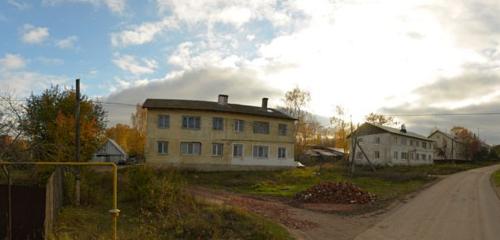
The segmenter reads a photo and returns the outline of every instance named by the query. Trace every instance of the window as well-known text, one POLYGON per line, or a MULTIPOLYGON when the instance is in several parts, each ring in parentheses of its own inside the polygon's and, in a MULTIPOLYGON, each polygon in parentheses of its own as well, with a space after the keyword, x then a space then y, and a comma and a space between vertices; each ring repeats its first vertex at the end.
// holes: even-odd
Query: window
POLYGON ((393 139, 394 139, 394 144, 397 144, 398 143, 398 139, 395 135, 393 139))
POLYGON ((406 145, 407 143, 407 139, 405 138, 401 138, 401 143, 402 145, 406 145))
POLYGON ((158 118, 158 128, 169 128, 170 118, 169 120, 169 115, 159 115, 158 118))
POLYGON ((220 143, 213 143, 212 146, 212 155, 217 156, 222 156, 223 154, 223 150, 224 144, 220 143))
POLYGON ((414 140, 410 140, 410 146, 413 146, 414 142, 414 140))
POLYGON ((260 158, 268 158, 268 154, 269 148, 268 146, 254 146, 253 149, 253 157, 260 158))
POLYGON ((233 157, 242 157, 243 155, 243 144, 234 144, 233 147, 233 157))
POLYGON ((355 155, 357 155, 356 158, 359 159, 363 159, 363 154, 360 152, 359 152, 355 155))
POLYGON ((427 148, 427 143, 426 142, 422 142, 422 148, 425 148, 423 149, 427 148))
POLYGON ((269 124, 270 123, 266 122, 255 121, 253 125, 253 131, 254 133, 265 134, 269 134, 269 124))
POLYGON ((406 152, 401 152, 401 159, 407 160, 408 158, 408 153, 406 152))
POLYGON ((218 117, 214 117, 213 120, 213 130, 223 130, 223 118, 218 117))
POLYGON ((394 159, 397 160, 398 158, 398 152, 394 152, 394 159))
POLYGON ((420 155, 418 153, 414 155, 416 155, 416 160, 420 160, 420 155))
POLYGON ((279 147, 278 150, 278 158, 281 159, 285 159, 286 157, 286 148, 284 147, 279 147))
POLYGON ((285 124, 279 124, 278 129, 278 131, 279 129, 278 134, 282 136, 286 136, 287 134, 287 125, 285 124))
POLYGON ((363 142, 363 138, 359 137, 358 139, 357 137, 357 141, 360 143, 363 142))
POLYGON ((244 130, 244 121, 242 120, 235 120, 234 123, 234 131, 237 132, 243 132, 244 130))
POLYGON ((375 140, 375 142, 376 144, 380 144, 380 137, 376 137, 375 140))
POLYGON ((421 154, 422 160, 427 160, 426 157, 427 159, 427 155, 426 154, 422 154, 422 156, 421 154))
POLYGON ((431 160, 432 160, 432 156, 430 155, 428 155, 428 159, 431 160))
POLYGON ((379 159, 380 157, 380 152, 379 151, 375 151, 374 154, 375 159, 379 159))
POLYGON ((416 141, 416 147, 420 147, 420 142, 418 141, 416 141))
POLYGON ((182 127, 186 129, 200 129, 200 117, 190 116, 183 116, 183 118, 182 127))
POLYGON ((184 155, 200 155, 201 153, 201 143, 197 142, 181 142, 181 153, 184 155))
POLYGON ((160 154, 168 154, 168 142, 166 141, 158 141, 157 144, 157 152, 160 154))

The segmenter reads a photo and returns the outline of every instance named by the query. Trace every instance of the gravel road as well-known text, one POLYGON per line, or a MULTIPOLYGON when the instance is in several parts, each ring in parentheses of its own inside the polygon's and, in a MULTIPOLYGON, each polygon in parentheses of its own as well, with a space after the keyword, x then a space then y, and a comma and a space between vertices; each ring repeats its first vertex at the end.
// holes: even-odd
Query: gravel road
POLYGON ((372 227, 357 236, 355 240, 420 240, 433 239, 448 240, 500 240, 500 201, 490 183, 490 174, 500 167, 499 165, 461 172, 447 177, 421 193, 407 203, 401 206, 372 227))

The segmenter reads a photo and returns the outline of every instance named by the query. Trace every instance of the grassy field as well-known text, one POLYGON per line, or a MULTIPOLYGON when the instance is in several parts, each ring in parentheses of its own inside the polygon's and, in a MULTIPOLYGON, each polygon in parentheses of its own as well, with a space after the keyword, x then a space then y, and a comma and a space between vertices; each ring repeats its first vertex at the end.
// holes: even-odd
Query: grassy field
MULTIPOLYGON (((170 171, 159 173, 150 169, 137 168, 120 171, 119 206, 121 210, 118 229, 119 239, 274 239, 278 240, 291 238, 288 232, 281 226, 253 214, 235 208, 210 205, 194 199, 191 195, 184 193, 184 186, 183 179, 174 171, 170 171)), ((82 207, 68 205, 62 209, 50 239, 57 240, 84 239, 110 239, 112 231, 111 226, 111 216, 108 212, 111 206, 110 174, 87 172, 83 176, 81 193, 82 197, 82 207)), ((71 185, 67 187, 71 190, 71 185)))
POLYGON ((494 183, 497 187, 500 187, 500 170, 497 170, 497 171, 493 173, 492 178, 492 179, 494 183))
POLYGON ((366 168, 357 168, 354 176, 351 176, 344 165, 340 164, 327 165, 322 168, 314 167, 276 171, 265 171, 209 172, 184 172, 183 175, 190 184, 199 185, 247 194, 291 198, 297 193, 323 181, 344 181, 351 182, 365 190, 377 195, 379 200, 390 200, 417 190, 426 184, 436 179, 436 175, 445 175, 454 173, 491 164, 491 162, 483 162, 485 163, 449 164, 440 164, 408 167, 408 166, 387 167, 379 168, 375 173, 366 168))

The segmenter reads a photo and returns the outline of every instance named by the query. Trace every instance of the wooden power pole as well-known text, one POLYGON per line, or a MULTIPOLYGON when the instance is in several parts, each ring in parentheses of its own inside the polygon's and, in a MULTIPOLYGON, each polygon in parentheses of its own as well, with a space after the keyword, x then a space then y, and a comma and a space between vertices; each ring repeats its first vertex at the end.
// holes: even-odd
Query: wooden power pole
MULTIPOLYGON (((75 153, 75 160, 76 162, 80 162, 80 99, 81 101, 80 92, 80 79, 76 79, 76 83, 75 81, 76 87, 75 86, 76 94, 76 99, 75 120, 75 125, 76 129, 75 140, 75 144, 76 148, 75 153)), ((75 203, 78 207, 80 204, 80 169, 77 169, 76 175, 75 192, 75 203)))

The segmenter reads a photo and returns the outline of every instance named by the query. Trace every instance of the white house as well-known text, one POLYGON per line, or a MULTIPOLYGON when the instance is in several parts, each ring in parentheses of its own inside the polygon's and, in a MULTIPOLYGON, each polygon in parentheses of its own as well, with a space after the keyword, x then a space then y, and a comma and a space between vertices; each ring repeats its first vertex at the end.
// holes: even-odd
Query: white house
POLYGON ((452 135, 439 130, 435 130, 430 134, 428 138, 434 140, 434 161, 444 161, 448 160, 459 161, 463 161, 467 160, 465 153, 465 144, 463 141, 452 135))
POLYGON ((119 161, 126 161, 127 159, 127 153, 113 140, 109 138, 108 138, 104 145, 94 154, 92 161, 105 162, 113 162, 117 163, 119 161))
POLYGON ((404 125, 399 129, 366 122, 360 126, 354 133, 349 136, 350 154, 354 154, 354 160, 356 164, 364 165, 368 164, 367 156, 372 165, 410 165, 433 164, 433 141, 424 136, 411 132, 406 131, 404 125), (357 145, 355 150, 352 146, 352 137, 356 137, 366 157, 357 145))

